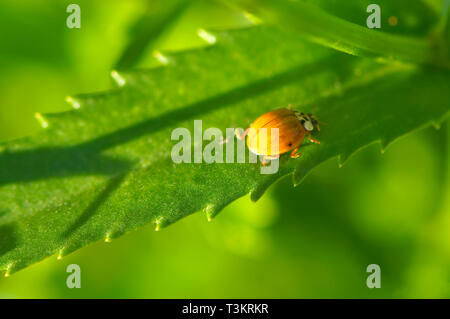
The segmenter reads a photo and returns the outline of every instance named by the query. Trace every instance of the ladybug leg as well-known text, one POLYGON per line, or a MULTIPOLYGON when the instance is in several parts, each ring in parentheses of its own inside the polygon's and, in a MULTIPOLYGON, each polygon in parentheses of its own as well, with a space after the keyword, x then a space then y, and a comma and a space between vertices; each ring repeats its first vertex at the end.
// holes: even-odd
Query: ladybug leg
POLYGON ((279 158, 279 155, 267 155, 263 157, 262 165, 265 166, 266 166, 267 162, 267 160, 274 160, 279 158))
POLYGON ((290 156, 292 158, 297 158, 302 154, 300 153, 296 153, 298 150, 298 148, 295 148, 292 152, 290 156))
POLYGON ((308 139, 312 142, 318 144, 320 144, 320 141, 316 140, 317 139, 312 138, 311 134, 308 130, 306 133, 308 134, 308 139))
POLYGON ((239 140, 240 140, 244 139, 246 135, 247 135, 250 128, 247 128, 243 133, 242 135, 240 134, 238 129, 235 130, 235 134, 239 140))
POLYGON ((266 166, 266 160, 267 158, 268 157, 264 156, 262 161, 262 165, 265 166, 266 166))
POLYGON ((318 131, 320 131, 320 127, 318 122, 316 125, 318 131))

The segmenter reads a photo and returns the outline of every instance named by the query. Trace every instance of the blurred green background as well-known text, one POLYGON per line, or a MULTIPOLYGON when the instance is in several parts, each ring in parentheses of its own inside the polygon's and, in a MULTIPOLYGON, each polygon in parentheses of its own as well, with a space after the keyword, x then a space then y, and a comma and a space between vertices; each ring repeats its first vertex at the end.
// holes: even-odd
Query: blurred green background
MULTIPOLYGON (((450 297, 450 197, 448 148, 450 135, 447 124, 439 130, 430 128, 410 134, 396 142, 381 156, 379 145, 371 145, 355 155, 343 168, 338 169, 336 160, 329 161, 317 169, 298 188, 293 188, 290 176, 273 185, 258 203, 252 203, 248 197, 238 199, 209 224, 203 214, 195 214, 157 233, 149 226, 124 236, 108 244, 101 242, 82 249, 60 260, 50 258, 6 278, 0 278, 0 298, 297 298, 450 297), (82 289, 69 289, 66 285, 66 266, 73 263, 79 264, 82 272, 82 289), (381 266, 381 289, 367 289, 366 284, 366 266, 373 263, 381 266)), ((0 1, 0 141, 28 135, 39 129, 33 114, 37 112, 57 112, 69 109, 63 99, 68 95, 107 89, 111 86, 109 74, 119 60, 142 14, 160 10, 161 1, 125 0, 76 1, 82 9, 82 29, 65 28, 67 1, 0 1)), ((184 10, 175 23, 151 44, 138 63, 139 68, 154 66, 153 50, 180 50, 194 48, 205 44, 195 35, 198 27, 231 28, 246 26, 249 22, 244 15, 216 3, 202 1, 184 10)), ((408 29, 400 18, 398 27, 408 29)))

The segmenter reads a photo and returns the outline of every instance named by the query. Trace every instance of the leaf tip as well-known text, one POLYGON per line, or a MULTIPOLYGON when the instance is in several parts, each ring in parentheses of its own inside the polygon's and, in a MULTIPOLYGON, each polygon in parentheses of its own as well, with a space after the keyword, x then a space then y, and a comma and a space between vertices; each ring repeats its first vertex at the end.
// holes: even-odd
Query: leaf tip
POLYGON ((35 112, 35 117, 38 121, 42 128, 48 128, 49 125, 47 121, 41 113, 37 112, 36 114, 35 112))
POLYGON ((268 179, 258 184, 257 186, 250 190, 250 199, 254 202, 258 201, 263 195, 268 188, 269 188, 273 181, 272 179, 268 179))
POLYGON ((337 160, 338 168, 342 168, 344 166, 345 160, 341 154, 340 154, 337 156, 337 160))
POLYGON ((380 146, 380 154, 384 155, 387 148, 395 139, 396 138, 383 138, 385 139, 380 139, 378 142, 380 146))
POLYGON ((74 109, 79 109, 81 106, 80 102, 72 97, 71 96, 67 96, 65 100, 66 100, 66 102, 70 104, 74 109))
POLYGON ((60 249, 57 253, 56 259, 58 260, 62 260, 63 258, 64 253, 64 249, 62 249, 64 248, 60 249))
POLYGON ((208 43, 212 45, 216 43, 217 39, 216 40, 216 36, 209 32, 204 29, 201 28, 197 30, 197 35, 201 38, 208 43))
POLYGON ((247 11, 244 11, 243 13, 245 17, 250 23, 254 25, 258 25, 262 23, 262 20, 258 17, 251 13, 247 11))
POLYGON ((214 218, 216 214, 215 213, 215 209, 213 204, 208 204, 205 208, 204 210, 206 214, 207 220, 209 222, 211 222, 213 218, 214 218))
POLYGON ((441 123, 437 121, 432 121, 431 124, 436 130, 440 130, 441 127, 441 123))
POLYGON ((162 53, 160 52, 162 51, 154 50, 152 54, 155 59, 160 63, 163 65, 167 65, 171 63, 171 59, 167 56, 162 53))
POLYGON ((309 167, 297 166, 294 171, 293 174, 292 178, 294 187, 296 187, 300 185, 305 179, 311 171, 313 167, 309 167))
POLYGON ((154 230, 157 232, 158 230, 159 232, 162 226, 162 223, 164 218, 161 216, 157 218, 154 222, 155 226, 154 230))
POLYGON ((111 240, 111 235, 110 234, 106 234, 105 239, 104 237, 104 242, 107 243, 111 243, 112 239, 111 240))
POLYGON ((206 215, 208 222, 211 222, 213 218, 214 218, 222 211, 224 207, 228 205, 232 200, 230 200, 228 201, 215 203, 211 203, 207 204, 203 210, 206 214, 206 215))
POLYGON ((342 152, 337 156, 338 168, 342 168, 348 160, 356 151, 354 150, 352 151, 348 151, 342 152))
POLYGON ((116 82, 116 84, 120 87, 124 86, 126 84, 126 80, 117 70, 113 70, 112 72, 111 70, 111 75, 112 79, 116 82))
POLYGON ((11 263, 6 267, 4 275, 5 279, 6 278, 11 276, 11 270, 13 266, 13 264, 11 263))

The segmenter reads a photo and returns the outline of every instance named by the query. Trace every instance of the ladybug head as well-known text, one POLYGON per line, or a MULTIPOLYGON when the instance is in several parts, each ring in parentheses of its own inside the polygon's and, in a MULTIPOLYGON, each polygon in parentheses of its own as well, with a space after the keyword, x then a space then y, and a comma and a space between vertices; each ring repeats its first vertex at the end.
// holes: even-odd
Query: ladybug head
POLYGON ((304 128, 308 131, 310 131, 314 130, 315 126, 320 132, 320 126, 319 128, 318 120, 315 116, 310 113, 307 114, 296 112, 296 115, 298 119, 304 128))

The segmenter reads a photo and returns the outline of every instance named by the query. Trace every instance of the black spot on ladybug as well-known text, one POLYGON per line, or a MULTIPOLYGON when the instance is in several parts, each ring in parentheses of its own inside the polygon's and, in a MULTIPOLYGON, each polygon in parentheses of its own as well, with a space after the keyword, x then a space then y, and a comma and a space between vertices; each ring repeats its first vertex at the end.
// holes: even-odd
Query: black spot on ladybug
POLYGON ((292 145, 292 143, 289 143, 288 146, 291 147, 292 145))

